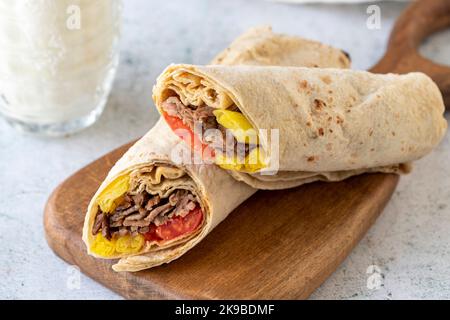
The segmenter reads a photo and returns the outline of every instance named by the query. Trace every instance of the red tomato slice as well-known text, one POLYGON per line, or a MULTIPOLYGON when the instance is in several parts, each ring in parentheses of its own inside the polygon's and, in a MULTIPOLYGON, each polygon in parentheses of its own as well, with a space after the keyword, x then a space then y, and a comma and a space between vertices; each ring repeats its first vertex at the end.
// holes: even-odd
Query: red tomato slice
POLYGON ((190 127, 183 123, 182 119, 174 116, 171 116, 164 111, 163 116, 167 123, 174 133, 178 135, 182 140, 196 152, 201 153, 203 159, 214 159, 214 150, 207 145, 201 142, 200 138, 196 135, 194 133, 190 128, 190 127))
POLYGON ((157 227, 152 224, 150 227, 150 231, 143 235, 147 241, 152 241, 171 240, 180 236, 191 233, 197 229, 201 225, 203 218, 203 214, 200 208, 201 207, 197 207, 191 211, 184 217, 175 217, 170 220, 165 224, 157 227))
POLYGON ((161 239, 157 236, 156 231, 156 225, 152 224, 149 227, 150 230, 146 233, 144 235, 145 240, 150 241, 160 241, 161 239))

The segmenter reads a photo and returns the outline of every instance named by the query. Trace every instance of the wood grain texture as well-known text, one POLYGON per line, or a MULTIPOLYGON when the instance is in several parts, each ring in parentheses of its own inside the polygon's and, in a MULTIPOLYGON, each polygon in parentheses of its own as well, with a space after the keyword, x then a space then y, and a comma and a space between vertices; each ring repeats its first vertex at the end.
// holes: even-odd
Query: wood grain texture
POLYGON ((97 259, 87 256, 84 244, 81 240, 82 225, 86 208, 91 198, 112 165, 129 147, 123 146, 79 171, 60 185, 53 193, 47 204, 44 220, 48 244, 57 254, 69 263, 78 265, 86 274, 127 298, 141 299, 154 298, 223 299, 235 299, 305 298, 330 275, 348 254, 375 220, 389 199, 398 181, 398 175, 375 174, 356 177, 337 183, 316 183, 285 191, 260 191, 239 207, 195 248, 173 263, 137 273, 117 273, 111 270, 111 261, 97 259))
MULTIPOLYGON (((45 209, 44 222, 47 240, 52 249, 68 263, 78 265, 84 273, 127 298, 140 299, 176 298, 199 299, 305 299, 337 268, 374 222, 390 198, 398 182, 398 176, 385 174, 367 174, 336 183, 315 183, 284 191, 260 191, 239 207, 195 248, 171 264, 136 273, 114 273, 111 268, 112 262, 88 257, 81 236, 84 215, 89 201, 113 164, 129 148, 130 143, 110 153, 77 172, 61 184, 52 194, 45 209)), ((395 26, 386 55, 371 71, 380 73, 395 72, 423 71, 432 76, 443 92, 449 107, 449 68, 435 64, 421 57, 417 52, 417 48, 424 37, 437 30, 450 25, 450 0, 422 0, 410 5, 395 26)))

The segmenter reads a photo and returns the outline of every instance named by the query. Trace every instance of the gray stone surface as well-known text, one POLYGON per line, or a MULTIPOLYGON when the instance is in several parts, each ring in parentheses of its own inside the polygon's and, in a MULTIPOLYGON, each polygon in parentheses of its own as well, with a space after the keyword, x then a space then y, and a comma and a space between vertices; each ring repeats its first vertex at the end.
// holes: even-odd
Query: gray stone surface
MULTIPOLYGON (((278 4, 262 1, 227 0, 217 1, 167 1, 127 0, 125 5, 121 63, 115 85, 104 114, 94 126, 76 135, 56 139, 42 138, 19 134, 0 119, 0 180, 2 184, 0 199, 0 276, 0 298, 12 299, 35 298, 116 299, 121 298, 83 275, 78 278, 73 269, 54 255, 45 242, 42 221, 42 212, 47 198, 54 187, 71 173, 112 149, 145 133, 158 119, 151 99, 151 89, 157 75, 171 62, 206 63, 234 38, 249 27, 264 24, 272 24, 276 31, 300 35, 340 47, 350 52, 354 61, 354 68, 367 69, 382 56, 392 24, 405 5, 398 3, 381 4, 382 22, 380 31, 366 29, 366 5, 296 5, 278 4)), ((431 155, 416 163, 414 173, 403 178, 389 205, 367 235, 338 269, 313 295, 311 299, 361 299, 450 298, 450 173, 448 168, 450 157, 450 140, 447 134, 446 140, 431 155), (367 274, 367 267, 376 264, 375 273, 367 274)), ((444 63, 450 63, 449 33, 444 33, 429 40, 423 49, 424 53, 444 63)))

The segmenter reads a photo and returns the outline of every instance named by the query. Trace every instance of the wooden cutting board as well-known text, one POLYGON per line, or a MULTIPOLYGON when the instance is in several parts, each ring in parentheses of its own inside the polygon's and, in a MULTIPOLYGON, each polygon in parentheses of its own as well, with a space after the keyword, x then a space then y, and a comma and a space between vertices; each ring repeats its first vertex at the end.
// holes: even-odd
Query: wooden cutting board
MULTIPOLYGON (((83 272, 126 298, 139 299, 181 298, 190 299, 297 299, 306 298, 337 268, 374 222, 390 198, 398 182, 398 176, 386 174, 367 174, 336 183, 315 183, 284 191, 259 191, 235 211, 197 246, 179 259, 167 265, 136 273, 115 273, 111 268, 112 262, 93 258, 87 255, 81 235, 84 216, 88 203, 109 170, 131 144, 127 144, 115 150, 82 169, 62 183, 52 194, 45 209, 44 222, 47 241, 56 254, 69 263, 78 265, 83 272)), ((435 64, 420 57, 415 49, 423 38, 431 32, 450 24, 450 1, 428 0, 412 4, 399 20, 391 38, 388 53, 372 72, 404 72, 414 70, 424 70, 437 81, 444 93, 447 103, 450 96, 449 69, 435 64), (416 44, 412 48, 405 45, 409 40, 416 44)))

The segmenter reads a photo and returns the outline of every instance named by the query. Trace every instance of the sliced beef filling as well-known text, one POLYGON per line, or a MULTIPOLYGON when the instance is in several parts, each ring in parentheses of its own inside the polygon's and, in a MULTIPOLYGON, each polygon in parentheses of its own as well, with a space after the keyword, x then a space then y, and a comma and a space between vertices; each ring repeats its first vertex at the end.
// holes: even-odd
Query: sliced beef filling
MULTIPOLYGON (((202 142, 211 146, 215 150, 222 153, 226 150, 228 156, 238 155, 242 157, 247 156, 252 149, 257 146, 240 143, 231 135, 228 135, 233 139, 227 138, 226 128, 217 123, 216 119, 213 113, 214 108, 204 105, 198 107, 190 105, 191 106, 185 106, 177 96, 171 96, 162 105, 163 110, 170 116, 180 118, 193 132, 195 123, 201 122, 202 124, 203 133, 201 137, 202 142), (204 133, 209 129, 219 129, 220 133, 219 135, 211 131, 204 133)), ((238 111, 237 106, 229 107, 229 110, 238 111)))
POLYGON ((184 217, 198 206, 198 202, 194 195, 189 191, 185 190, 177 190, 171 194, 168 198, 161 199, 158 195, 151 195, 144 191, 136 195, 126 194, 121 203, 112 213, 103 213, 99 207, 92 231, 93 236, 100 232, 104 237, 109 240, 116 235, 123 236, 129 234, 134 235, 138 233, 144 234, 148 232, 151 224, 158 226, 165 224, 171 218, 177 216, 184 217))
POLYGON ((195 122, 200 122, 204 124, 204 129, 217 128, 217 123, 213 114, 214 108, 204 105, 199 107, 191 106, 185 106, 176 96, 169 97, 164 103, 163 106, 164 111, 168 113, 171 116, 177 117, 183 120, 183 122, 187 125, 193 130, 195 122))

